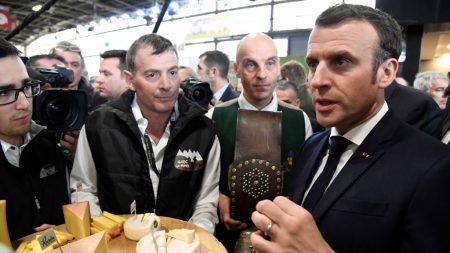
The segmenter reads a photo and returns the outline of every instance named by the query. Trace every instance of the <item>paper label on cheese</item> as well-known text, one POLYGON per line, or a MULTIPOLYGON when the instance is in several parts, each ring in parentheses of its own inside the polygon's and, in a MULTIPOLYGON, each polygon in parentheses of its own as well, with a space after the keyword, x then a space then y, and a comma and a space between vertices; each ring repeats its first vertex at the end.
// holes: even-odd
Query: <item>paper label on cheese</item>
POLYGON ((54 231, 53 228, 49 228, 51 229, 48 229, 43 233, 37 239, 42 250, 44 250, 49 247, 58 242, 54 231))

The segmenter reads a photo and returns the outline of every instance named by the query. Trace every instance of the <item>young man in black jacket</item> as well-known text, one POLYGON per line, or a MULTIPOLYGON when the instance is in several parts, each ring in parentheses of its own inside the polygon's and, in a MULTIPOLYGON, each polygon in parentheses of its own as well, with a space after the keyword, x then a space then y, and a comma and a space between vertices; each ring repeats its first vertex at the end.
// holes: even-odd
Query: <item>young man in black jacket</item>
POLYGON ((0 155, 0 199, 6 199, 8 228, 11 240, 15 240, 25 235, 44 230, 52 225, 48 224, 60 224, 64 222, 62 210, 62 205, 69 203, 69 197, 67 181, 67 161, 56 144, 51 139, 47 138, 43 126, 39 126, 31 120, 32 114, 32 98, 40 92, 40 82, 29 79, 25 66, 19 56, 19 51, 11 44, 0 37, 0 140, 2 148, 0 155))

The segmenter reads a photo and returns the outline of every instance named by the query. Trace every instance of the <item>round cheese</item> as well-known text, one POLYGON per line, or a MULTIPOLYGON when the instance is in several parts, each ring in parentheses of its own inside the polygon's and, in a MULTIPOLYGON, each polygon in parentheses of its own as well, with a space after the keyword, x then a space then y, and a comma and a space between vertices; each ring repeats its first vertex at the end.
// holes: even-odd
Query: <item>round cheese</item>
POLYGON ((126 237, 131 240, 135 240, 137 241, 151 232, 151 230, 156 231, 160 229, 160 220, 158 216, 153 213, 147 213, 145 214, 141 214, 134 216, 130 217, 124 224, 124 233, 126 237))
POLYGON ((167 234, 163 231, 158 231, 153 234, 149 234, 143 237, 137 244, 136 249, 136 253, 155 253, 157 252, 155 248, 158 248, 158 252, 173 253, 200 253, 201 246, 199 237, 196 235, 194 230, 182 229, 176 229, 168 232, 167 234), (156 241, 156 247, 155 246, 156 241))

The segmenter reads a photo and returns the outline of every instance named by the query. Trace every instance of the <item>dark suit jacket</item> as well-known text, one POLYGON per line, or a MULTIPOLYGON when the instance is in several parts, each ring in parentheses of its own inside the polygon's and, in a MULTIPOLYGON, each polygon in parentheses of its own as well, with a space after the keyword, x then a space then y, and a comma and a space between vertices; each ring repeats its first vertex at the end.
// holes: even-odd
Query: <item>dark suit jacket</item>
POLYGON ((423 92, 412 87, 408 87, 401 85, 394 81, 392 84, 385 89, 385 99, 390 109, 403 121, 439 139, 442 137, 441 134, 442 111, 434 100, 428 95, 423 92))
MULTIPOLYGON (((335 251, 344 253, 355 252, 361 253, 416 252, 450 252, 450 149, 445 145, 401 121, 389 110, 361 144, 328 189, 315 208, 311 212, 324 238, 335 251)), ((294 170, 294 179, 297 184, 296 190, 291 196, 296 203, 301 203, 307 186, 327 148, 330 129, 310 137, 301 151, 299 161, 294 170)))
POLYGON ((450 130, 450 108, 447 108, 443 110, 442 119, 442 136, 443 138, 446 133, 446 132, 450 130))
POLYGON ((238 93, 234 90, 230 84, 228 84, 227 88, 223 94, 222 95, 220 99, 221 102, 225 102, 235 98, 239 96, 239 93, 238 93))

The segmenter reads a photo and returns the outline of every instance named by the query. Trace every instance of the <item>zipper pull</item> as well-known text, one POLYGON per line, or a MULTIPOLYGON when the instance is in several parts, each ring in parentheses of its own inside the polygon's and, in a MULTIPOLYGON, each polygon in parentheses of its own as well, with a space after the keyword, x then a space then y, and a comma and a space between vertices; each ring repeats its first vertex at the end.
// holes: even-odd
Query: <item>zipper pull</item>
POLYGON ((41 209, 39 201, 37 197, 35 195, 34 197, 36 206, 39 211, 41 209))

